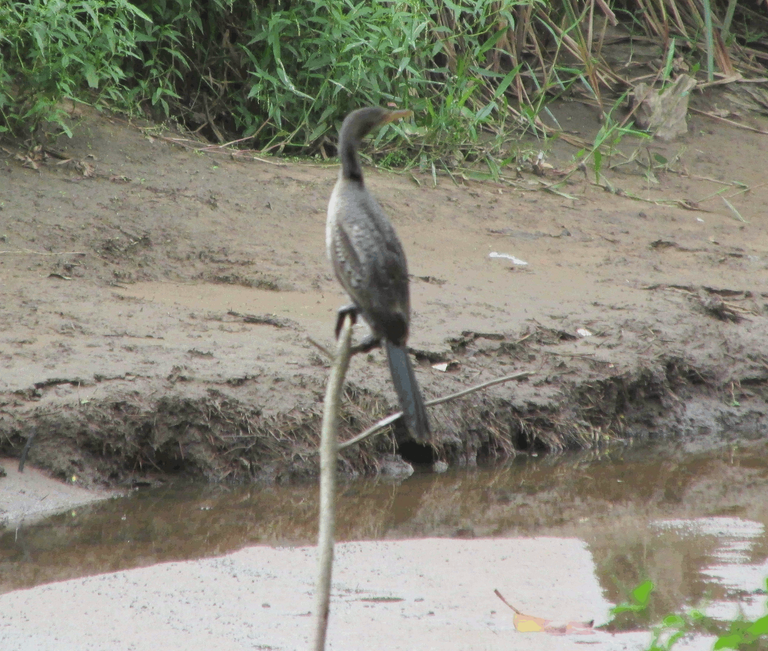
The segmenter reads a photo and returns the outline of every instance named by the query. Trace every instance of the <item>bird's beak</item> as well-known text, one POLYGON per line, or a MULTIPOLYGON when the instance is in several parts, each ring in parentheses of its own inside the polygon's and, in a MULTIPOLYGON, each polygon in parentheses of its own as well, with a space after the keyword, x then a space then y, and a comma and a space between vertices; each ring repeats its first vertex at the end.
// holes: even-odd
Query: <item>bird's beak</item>
POLYGON ((384 117, 380 124, 384 125, 399 119, 411 117, 413 114, 413 110, 394 110, 396 111, 391 111, 387 114, 384 117))

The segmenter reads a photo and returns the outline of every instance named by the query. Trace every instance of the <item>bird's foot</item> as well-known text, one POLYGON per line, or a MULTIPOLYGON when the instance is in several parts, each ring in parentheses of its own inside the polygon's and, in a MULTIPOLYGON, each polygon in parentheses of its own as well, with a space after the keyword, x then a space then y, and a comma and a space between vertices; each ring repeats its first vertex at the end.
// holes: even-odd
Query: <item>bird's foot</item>
MULTIPOLYGON (((345 319, 348 315, 352 321, 352 325, 354 325, 360 312, 358 307, 354 304, 351 304, 340 307, 338 311, 337 321, 335 329, 335 335, 338 340, 338 338, 345 319)), ((359 343, 351 347, 350 352, 353 355, 360 353, 366 353, 381 345, 380 340, 372 335, 368 335, 359 343)))
POLYGON ((355 325, 359 312, 359 308, 354 304, 348 304, 339 308, 337 314, 337 320, 335 328, 335 336, 337 340, 339 336, 344 322, 344 320, 348 315, 351 319, 352 325, 355 325))
POLYGON ((350 351, 352 355, 360 353, 364 353, 368 352, 377 347, 381 346, 381 341, 377 338, 372 335, 367 335, 361 342, 354 346, 352 346, 350 351))
MULTIPOLYGON (((352 320, 352 326, 357 322, 357 318, 360 313, 360 309, 353 303, 339 307, 338 316, 336 319, 336 340, 341 332, 341 328, 344 324, 344 320, 349 316, 352 320)), ((366 353, 381 346, 381 340, 372 335, 368 335, 358 344, 349 349, 350 354, 355 355, 358 353, 366 353)))

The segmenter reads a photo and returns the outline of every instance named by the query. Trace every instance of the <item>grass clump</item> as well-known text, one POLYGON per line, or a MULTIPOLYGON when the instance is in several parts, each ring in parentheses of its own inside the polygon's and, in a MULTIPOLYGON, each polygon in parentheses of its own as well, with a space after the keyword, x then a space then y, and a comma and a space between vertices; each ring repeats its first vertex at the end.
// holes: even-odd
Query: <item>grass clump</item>
MULTIPOLYGON (((556 123, 547 106, 555 97, 583 98, 610 117, 615 102, 639 80, 664 81, 675 71, 705 69, 708 78, 763 73, 768 49, 768 18, 733 0, 626 0, 577 2, 570 0, 306 0, 302 2, 255 0, 133 0, 7 0, 0 5, 0 129, 25 138, 45 121, 69 131, 60 103, 67 97, 161 118, 173 117, 190 129, 219 142, 244 138, 251 148, 274 153, 333 156, 336 127, 346 112, 365 104, 393 104, 417 112, 420 128, 410 128, 409 161, 456 163, 485 160, 492 171, 508 162, 510 134, 528 130, 545 137, 556 131, 556 123), (605 54, 619 40, 630 43, 629 54, 617 61, 605 54), (653 42, 658 54, 639 62, 633 48, 653 42)), ((380 132, 376 150, 391 164, 403 163, 387 144, 403 125, 380 132)), ((590 155, 599 174, 602 143, 590 155)))
POLYGON ((35 129, 42 121, 51 122, 71 136, 62 100, 87 95, 97 102, 107 99, 114 103, 122 101, 126 78, 124 67, 128 59, 135 56, 137 44, 137 21, 147 18, 136 6, 124 0, 29 0, 25 2, 0 2, 0 131, 21 135, 35 129))
MULTIPOLYGON (((682 641, 696 635, 714 636, 713 651, 724 649, 738 649, 744 651, 758 651, 768 648, 768 614, 754 620, 741 616, 726 622, 715 621, 699 609, 692 609, 682 614, 670 614, 664 617, 661 622, 651 628, 651 640, 646 651, 671 651, 682 641)), ((653 600, 654 584, 649 580, 641 583, 631 592, 629 601, 618 605, 612 609, 613 620, 608 626, 615 629, 617 625, 625 629, 632 620, 627 618, 628 614, 644 628, 648 623, 648 612, 653 600)), ((768 593, 768 577, 765 581, 765 593, 768 593)))

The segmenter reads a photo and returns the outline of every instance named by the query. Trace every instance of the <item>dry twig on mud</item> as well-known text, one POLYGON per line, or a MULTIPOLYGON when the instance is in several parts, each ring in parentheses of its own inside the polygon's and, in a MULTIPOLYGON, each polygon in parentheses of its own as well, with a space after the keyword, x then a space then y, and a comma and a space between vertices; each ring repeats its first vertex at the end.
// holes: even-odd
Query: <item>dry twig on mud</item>
POLYGON ((737 323, 744 319, 739 312, 748 312, 748 311, 724 300, 719 296, 715 294, 710 294, 700 291, 696 297, 698 304, 703 310, 707 314, 714 317, 719 320, 737 323))
POLYGON ((81 251, 48 252, 35 251, 30 249, 19 249, 15 250, 0 250, 0 254, 21 254, 32 255, 51 256, 74 255, 83 256, 87 255, 87 252, 81 251))
MULTIPOLYGON (((479 384, 447 396, 426 402, 426 406, 433 406, 447 402, 495 385, 514 380, 524 379, 532 375, 532 372, 523 371, 479 384)), ((379 421, 369 428, 360 434, 350 439, 339 444, 338 449, 340 451, 359 443, 379 432, 394 422, 402 416, 402 411, 399 411, 379 421)))
POLYGON ((714 120, 723 122, 737 128, 761 134, 768 135, 768 131, 740 123, 717 115, 711 112, 703 111, 689 106, 690 111, 710 118, 714 120))
MULTIPOLYGON (((473 386, 450 395, 425 402, 427 406, 435 406, 470 394, 489 387, 514 380, 521 380, 530 377, 533 373, 526 371, 520 372, 498 378, 473 386)), ((361 442, 381 431, 402 417, 402 411, 398 411, 382 419, 358 435, 338 445, 338 450, 341 451, 361 442)), ((334 358, 328 349, 312 338, 308 337, 309 341, 330 359, 334 358)), ((526 335, 521 341, 526 339, 531 335, 526 335)))
POLYGON ((503 596, 498 589, 494 589, 494 592, 499 599, 512 610, 517 614, 522 614, 519 610, 509 603, 503 596))
POLYGON ((282 328, 289 327, 290 324, 288 320, 271 314, 263 315, 258 315, 246 313, 241 313, 230 309, 226 314, 241 319, 244 323, 264 325, 269 325, 278 328, 282 328))

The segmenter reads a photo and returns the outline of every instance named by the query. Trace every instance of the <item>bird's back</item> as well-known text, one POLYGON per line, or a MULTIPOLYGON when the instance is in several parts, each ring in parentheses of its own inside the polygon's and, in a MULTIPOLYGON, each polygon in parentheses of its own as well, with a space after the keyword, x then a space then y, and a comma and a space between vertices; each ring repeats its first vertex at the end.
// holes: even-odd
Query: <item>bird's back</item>
POLYGON ((393 227, 376 200, 361 183, 339 177, 329 202, 326 240, 329 257, 339 280, 358 306, 376 335, 383 336, 393 342, 404 343, 407 336, 409 316, 409 297, 407 263, 403 249, 393 227))

